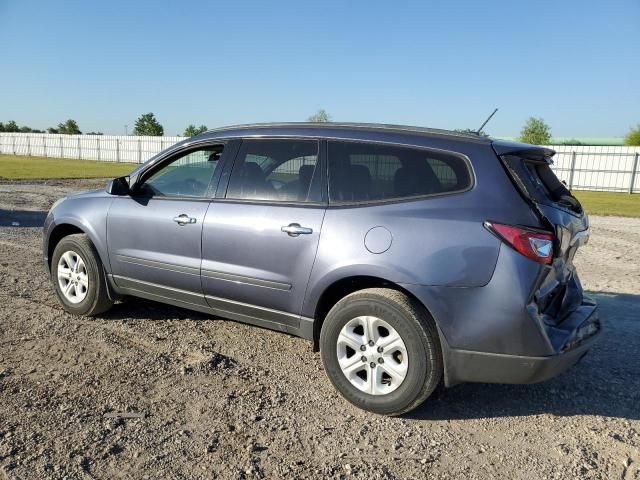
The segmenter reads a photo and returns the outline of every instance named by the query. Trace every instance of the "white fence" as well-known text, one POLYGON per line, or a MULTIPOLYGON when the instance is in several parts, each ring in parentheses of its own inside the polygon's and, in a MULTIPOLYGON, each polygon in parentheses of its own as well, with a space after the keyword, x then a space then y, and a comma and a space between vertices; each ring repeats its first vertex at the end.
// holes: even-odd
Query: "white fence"
POLYGON ((105 161, 110 162, 121 162, 142 163, 161 151, 184 139, 184 137, 126 136, 100 135, 74 135, 15 133, 0 133, 0 154, 28 155, 46 157, 105 161))
POLYGON ((552 168, 558 177, 565 182, 571 188, 578 190, 614 191, 631 193, 640 191, 639 159, 640 155, 640 147, 606 146, 550 146, 558 153, 553 157, 554 163, 552 168))
MULTIPOLYGON (((113 136, 105 135, 69 135, 18 133, 0 133, 0 154, 8 154, 121 162, 141 163, 163 150, 186 137, 113 136)), ((640 147, 602 146, 551 146, 557 153, 554 158, 553 169, 560 179, 566 182, 572 189, 628 192, 640 192, 640 181, 639 166, 640 147)))

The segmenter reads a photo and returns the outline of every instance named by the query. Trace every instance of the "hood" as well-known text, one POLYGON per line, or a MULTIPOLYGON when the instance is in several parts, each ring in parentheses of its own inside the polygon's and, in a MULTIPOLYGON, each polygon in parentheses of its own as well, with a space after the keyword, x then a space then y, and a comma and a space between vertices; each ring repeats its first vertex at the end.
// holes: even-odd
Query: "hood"
POLYGON ((66 198, 77 198, 98 197, 107 196, 108 194, 104 188, 100 188, 98 189, 94 189, 75 192, 69 194, 66 198))

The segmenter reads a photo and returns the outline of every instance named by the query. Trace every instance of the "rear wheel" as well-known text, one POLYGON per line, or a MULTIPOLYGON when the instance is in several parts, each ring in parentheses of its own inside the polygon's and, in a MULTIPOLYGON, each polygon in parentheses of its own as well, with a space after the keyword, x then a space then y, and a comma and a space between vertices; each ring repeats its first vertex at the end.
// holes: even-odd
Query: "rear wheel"
POLYGON ((435 390, 442 376, 442 361, 437 331, 433 320, 423 307, 403 293, 389 289, 376 288, 358 291, 343 298, 331 310, 323 323, 320 340, 321 353, 326 372, 337 390, 349 401, 360 408, 385 415, 400 415, 417 407, 435 390))
POLYGON ((101 313, 109 309, 114 304, 108 295, 106 280, 104 276, 102 264, 93 244, 85 234, 74 234, 63 238, 58 244, 54 250, 51 263, 52 278, 56 293, 64 309, 69 313, 89 316, 101 313))

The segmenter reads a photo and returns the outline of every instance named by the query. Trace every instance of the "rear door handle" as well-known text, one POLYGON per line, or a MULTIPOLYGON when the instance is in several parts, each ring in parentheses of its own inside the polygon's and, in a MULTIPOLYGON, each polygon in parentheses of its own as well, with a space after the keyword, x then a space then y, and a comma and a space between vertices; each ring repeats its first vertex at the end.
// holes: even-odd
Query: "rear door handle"
POLYGON ((173 220, 175 222, 182 226, 186 225, 187 224, 195 224, 196 222, 196 218, 190 217, 189 216, 185 214, 181 214, 181 215, 174 217, 173 220))
POLYGON ((302 234, 310 234, 314 231, 310 228, 301 226, 297 223, 292 223, 287 226, 282 226, 281 231, 287 234, 292 237, 296 237, 302 234))

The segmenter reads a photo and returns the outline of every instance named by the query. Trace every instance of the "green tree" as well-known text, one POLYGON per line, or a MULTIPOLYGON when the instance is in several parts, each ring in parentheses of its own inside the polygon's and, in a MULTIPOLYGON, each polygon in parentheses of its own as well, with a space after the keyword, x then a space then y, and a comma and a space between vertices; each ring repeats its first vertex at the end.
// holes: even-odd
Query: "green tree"
POLYGON ((58 129, 52 127, 48 127, 50 128, 47 128, 47 133, 52 134, 57 134, 59 133, 58 129))
POLYGON ((455 129, 454 132, 465 134, 477 135, 479 136, 486 137, 490 136, 483 130, 479 131, 479 132, 475 130, 467 128, 463 129, 455 129))
POLYGON ((324 109, 320 109, 314 114, 308 117, 307 120, 309 122, 313 122, 322 123, 329 122, 331 121, 331 117, 324 109))
POLYGON ((22 133, 38 133, 37 131, 27 126, 23 126, 18 130, 22 133))
POLYGON ((631 129, 627 134, 625 137, 624 141, 625 145, 630 146, 640 146, 640 124, 635 127, 636 128, 631 128, 631 129))
POLYGON ((549 127, 542 118, 530 117, 526 122, 521 131, 519 139, 522 142, 537 145, 544 145, 549 144, 551 137, 551 132, 549 127))
POLYGON ((200 125, 199 128, 192 124, 189 124, 184 131, 183 136, 188 137, 192 137, 198 135, 207 131, 208 127, 204 125, 200 125))
POLYGON ((4 124, 0 121, 0 132, 4 132, 27 133, 44 133, 44 131, 39 130, 26 126, 20 126, 14 121, 10 121, 4 124))
POLYGON ((20 131, 19 127, 15 121, 11 120, 4 124, 4 130, 2 131, 7 132, 16 133, 20 131))
POLYGON ((162 125, 158 122, 153 113, 142 114, 136 121, 135 126, 133 132, 134 135, 145 136, 162 136, 164 133, 164 129, 162 125))
POLYGON ((72 119, 69 119, 65 122, 59 123, 56 130, 61 134, 74 135, 83 133, 80 130, 76 121, 72 119))

